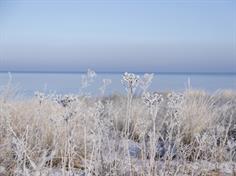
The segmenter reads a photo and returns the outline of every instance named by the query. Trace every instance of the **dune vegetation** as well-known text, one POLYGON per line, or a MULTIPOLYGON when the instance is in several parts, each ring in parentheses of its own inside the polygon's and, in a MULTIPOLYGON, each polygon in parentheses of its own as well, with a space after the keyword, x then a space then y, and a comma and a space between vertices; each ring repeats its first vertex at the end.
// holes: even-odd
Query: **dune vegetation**
MULTIPOLYGON (((168 92, 164 93, 148 91, 153 75, 147 74, 140 76, 126 72, 121 79, 127 94, 118 94, 98 96, 90 96, 89 94, 71 95, 46 94, 38 91, 34 97, 22 99, 14 98, 14 94, 9 85, 2 89, 0 96, 0 175, 34 176, 45 175, 79 175, 83 176, 96 175, 102 176, 119 175, 141 176, 168 175, 236 175, 236 92, 232 90, 223 90, 209 94, 202 90, 187 89, 183 92, 168 92), (136 94, 136 88, 142 89, 142 94, 136 94)), ((90 70, 83 78, 83 91, 91 83, 96 74, 90 70)), ((104 79, 104 86, 100 89, 103 94, 110 81, 104 79)))

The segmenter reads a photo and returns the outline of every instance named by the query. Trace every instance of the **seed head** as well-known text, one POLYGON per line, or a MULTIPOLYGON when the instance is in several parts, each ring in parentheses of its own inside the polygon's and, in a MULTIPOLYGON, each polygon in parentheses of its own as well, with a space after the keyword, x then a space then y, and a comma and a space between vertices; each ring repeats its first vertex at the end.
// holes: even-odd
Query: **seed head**
POLYGON ((143 93, 142 98, 144 102, 148 107, 155 106, 161 103, 161 101, 162 103, 164 99, 163 99, 162 95, 156 92, 152 93, 147 92, 143 93))
POLYGON ((125 86, 126 90, 131 92, 132 93, 134 92, 137 87, 139 83, 139 79, 140 79, 139 75, 137 75, 132 73, 128 73, 126 72, 124 73, 122 78, 123 78, 121 81, 124 86, 125 86))

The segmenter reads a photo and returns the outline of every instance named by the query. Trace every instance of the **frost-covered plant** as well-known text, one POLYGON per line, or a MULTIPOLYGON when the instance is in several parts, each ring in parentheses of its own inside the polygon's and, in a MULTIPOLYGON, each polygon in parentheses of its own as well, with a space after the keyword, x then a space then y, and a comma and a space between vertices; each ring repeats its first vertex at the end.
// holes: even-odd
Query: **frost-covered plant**
POLYGON ((46 97, 45 93, 37 91, 34 93, 34 95, 39 102, 40 104, 47 99, 47 95, 46 97))
POLYGON ((107 87, 112 83, 111 79, 103 79, 102 82, 103 83, 101 87, 99 88, 101 92, 101 93, 103 96, 105 92, 107 87))
MULTIPOLYGON (((176 134, 180 127, 179 125, 181 117, 180 116, 180 112, 183 107, 183 106, 185 99, 184 94, 176 92, 172 92, 167 95, 167 104, 168 108, 167 113, 168 117, 167 117, 168 119, 165 123, 164 121, 165 127, 165 131, 169 131, 169 136, 167 137, 171 140, 173 140, 174 136, 178 135, 176 134)), ((166 136, 166 133, 165 134, 166 136)))
POLYGON ((147 135, 150 137, 150 141, 145 141, 150 143, 149 148, 149 152, 151 156, 150 159, 150 166, 153 168, 155 168, 155 161, 154 161, 157 154, 158 153, 159 155, 159 151, 157 151, 157 145, 160 145, 158 144, 157 135, 156 125, 157 121, 157 115, 160 108, 160 104, 164 101, 164 99, 162 95, 156 92, 152 93, 148 92, 144 92, 142 96, 142 99, 144 103, 145 103, 149 110, 149 112, 151 116, 152 122, 152 132, 151 132, 147 135))
POLYGON ((125 87, 126 91, 132 95, 133 95, 133 94, 135 91, 139 83, 140 77, 141 76, 131 73, 129 73, 125 72, 122 77, 121 83, 122 81, 122 83, 125 87))
POLYGON ((53 99, 53 100, 64 107, 66 107, 70 105, 72 103, 78 100, 80 98, 77 96, 72 94, 69 94, 65 95, 56 95, 53 99))
POLYGON ((50 101, 55 102, 63 106, 63 107, 67 107, 73 103, 74 102, 79 100, 79 96, 78 95, 70 94, 64 94, 66 95, 58 94, 46 94, 42 92, 36 91, 34 94, 34 95, 39 102, 40 104, 45 101, 50 101))
POLYGON ((139 79, 140 79, 139 75, 133 74, 134 73, 129 73, 125 72, 122 77, 121 83, 122 82, 123 86, 124 85, 127 92, 127 102, 126 117, 125 132, 124 130, 125 135, 128 135, 130 129, 130 125, 131 119, 133 115, 132 105, 133 97, 135 91, 139 83, 139 79))
POLYGON ((184 96, 182 93, 180 93, 172 92, 168 94, 167 97, 167 102, 168 100, 167 104, 169 108, 168 107, 168 111, 167 113, 171 116, 176 117, 179 113, 180 109, 183 107, 184 99, 185 101, 184 96))
POLYGON ((145 92, 142 96, 142 98, 145 104, 149 107, 154 107, 159 104, 163 101, 164 101, 164 99, 162 95, 156 92, 152 93, 148 92, 145 92))
POLYGON ((176 108, 181 106, 183 102, 184 98, 184 95, 181 93, 180 93, 173 92, 169 93, 167 97, 168 99, 168 106, 171 108, 176 108))
POLYGON ((236 141, 232 139, 229 139, 227 142, 227 148, 228 146, 227 150, 228 149, 230 153, 230 159, 231 161, 235 161, 236 159, 236 141))
POLYGON ((82 76, 81 82, 82 84, 82 88, 86 88, 93 82, 95 77, 97 76, 95 71, 94 71, 90 69, 88 69, 87 74, 83 75, 82 76))
POLYGON ((99 101, 95 103, 96 111, 100 114, 102 114, 104 112, 104 108, 105 108, 102 102, 100 101, 99 101))
POLYGON ((139 81, 139 85, 143 92, 146 92, 150 85, 151 85, 154 75, 153 73, 151 74, 146 74, 148 73, 145 74, 141 77, 139 81))

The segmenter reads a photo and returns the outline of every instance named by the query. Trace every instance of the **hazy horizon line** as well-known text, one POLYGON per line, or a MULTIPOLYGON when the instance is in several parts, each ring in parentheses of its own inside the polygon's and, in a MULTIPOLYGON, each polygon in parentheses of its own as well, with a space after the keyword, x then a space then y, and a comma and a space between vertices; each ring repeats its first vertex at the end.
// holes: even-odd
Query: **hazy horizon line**
MULTIPOLYGON (((96 73, 101 74, 107 74, 105 73, 113 74, 121 74, 127 72, 138 74, 152 73, 155 74, 213 74, 211 75, 220 74, 236 74, 236 72, 221 72, 223 71, 215 72, 210 71, 208 72, 204 72, 198 71, 200 72, 192 71, 194 72, 184 71, 162 71, 158 72, 146 71, 98 71, 94 70, 96 73)), ((80 74, 88 72, 86 71, 88 70, 70 71, 47 71, 29 70, 25 71, 19 70, 0 70, 0 73, 30 73, 35 74, 39 73, 44 74, 42 73, 49 74, 80 74)))

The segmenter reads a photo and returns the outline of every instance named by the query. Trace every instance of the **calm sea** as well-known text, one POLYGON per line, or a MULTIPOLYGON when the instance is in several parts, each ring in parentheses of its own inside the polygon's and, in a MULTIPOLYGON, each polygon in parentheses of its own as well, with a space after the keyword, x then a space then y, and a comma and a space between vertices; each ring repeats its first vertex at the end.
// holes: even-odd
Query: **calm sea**
MULTIPOLYGON (((60 94, 75 93, 89 93, 93 95, 102 95, 99 89, 102 85, 102 79, 111 79, 112 83, 108 86, 105 93, 110 94, 115 92, 120 93, 124 93, 125 89, 121 83, 122 73, 97 73, 97 76, 94 81, 90 86, 85 89, 81 89, 81 81, 82 73, 11 73, 11 86, 23 95, 28 96, 33 95, 35 91, 43 91, 47 93, 56 93, 60 94)), ((199 74, 183 73, 179 74, 169 73, 156 73, 153 80, 149 90, 162 92, 169 91, 184 91, 188 86, 188 81, 193 89, 201 89, 206 91, 211 92, 221 89, 229 89, 236 90, 236 73, 232 74, 199 74)), ((8 73, 0 73, 0 85, 1 87, 7 84, 9 80, 9 76, 8 73)))

